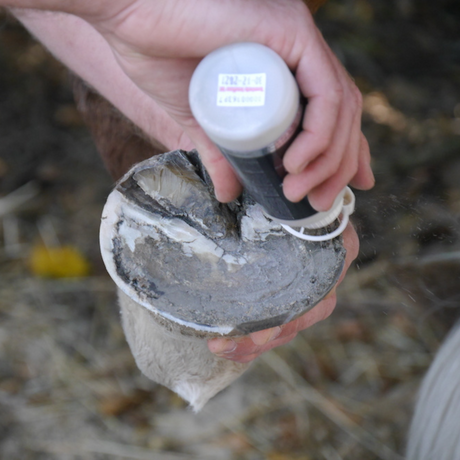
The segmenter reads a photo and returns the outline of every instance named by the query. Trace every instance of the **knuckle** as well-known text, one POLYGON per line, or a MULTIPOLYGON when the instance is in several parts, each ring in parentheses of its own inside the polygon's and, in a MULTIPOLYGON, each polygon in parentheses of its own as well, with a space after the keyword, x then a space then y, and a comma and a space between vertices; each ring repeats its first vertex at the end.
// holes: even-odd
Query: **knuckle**
POLYGON ((320 321, 322 321, 326 319, 331 315, 335 308, 337 300, 335 293, 323 301, 321 312, 318 319, 320 321))
POLYGON ((360 147, 354 148, 348 153, 347 157, 347 161, 343 161, 343 167, 338 168, 342 171, 343 176, 350 180, 355 175, 359 168, 359 155, 360 147))
POLYGON ((322 175, 324 179, 328 178, 334 175, 338 172, 340 164, 341 164, 342 155, 337 154, 335 155, 326 155, 324 156, 323 167, 323 173, 322 175))
POLYGON ((356 90, 355 91, 356 96, 356 100, 359 110, 362 111, 363 107, 363 96, 360 90, 355 85, 356 90))
POLYGON ((344 89, 342 85, 338 84, 337 84, 331 88, 330 93, 330 99, 335 103, 338 105, 342 100, 344 96, 344 89))
POLYGON ((363 97, 361 92, 357 86, 353 83, 351 87, 351 93, 354 103, 356 110, 357 111, 361 112, 363 107, 363 97))
POLYGON ((229 358, 233 361, 244 364, 252 361, 258 357, 259 355, 258 353, 254 353, 252 354, 241 356, 229 358))
POLYGON ((362 154, 365 155, 366 161, 370 163, 370 148, 369 143, 365 136, 363 135, 361 136, 360 149, 362 154))
POLYGON ((319 134, 317 136, 316 143, 315 147, 316 155, 319 155, 326 151, 329 147, 332 141, 332 132, 327 132, 329 133, 319 134))
POLYGON ((283 338, 282 343, 279 344, 286 344, 292 341, 297 336, 297 332, 293 332, 293 333, 283 338))

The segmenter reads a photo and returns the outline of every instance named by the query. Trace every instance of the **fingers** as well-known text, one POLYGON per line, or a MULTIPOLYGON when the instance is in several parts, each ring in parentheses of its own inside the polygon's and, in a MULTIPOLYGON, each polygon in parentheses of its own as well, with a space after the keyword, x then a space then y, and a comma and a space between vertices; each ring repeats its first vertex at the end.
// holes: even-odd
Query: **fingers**
POLYGON ((311 49, 312 54, 308 57, 304 56, 299 62, 296 74, 296 79, 302 93, 308 100, 303 121, 303 129, 286 153, 284 159, 284 165, 287 171, 292 174, 297 174, 304 170, 309 163, 320 154, 327 150, 333 139, 341 108, 343 96, 343 85, 330 58, 326 47, 321 43, 311 49))
POLYGON ((358 168, 357 172, 353 178, 350 182, 351 185, 356 188, 362 190, 369 190, 374 186, 375 182, 374 176, 371 167, 371 158, 369 146, 368 142, 364 135, 361 133, 360 151, 358 161, 358 168))
POLYGON ((282 330, 278 331, 279 327, 253 333, 243 337, 232 339, 226 339, 216 338, 208 341, 208 348, 217 356, 241 363, 246 363, 252 361, 262 353, 267 351, 273 348, 287 343, 295 337, 296 333, 284 334, 282 330), (260 344, 260 338, 264 333, 268 336, 277 334, 278 332, 279 336, 269 339, 265 344, 260 344), (255 334, 256 339, 252 339, 255 334), (256 340, 258 344, 253 341, 256 340), (257 334, 260 336, 257 338, 257 334))
POLYGON ((283 188, 288 199, 298 201, 304 197, 306 189, 309 193, 309 200, 313 207, 319 211, 325 211, 329 209, 338 194, 349 181, 354 177, 357 168, 360 137, 360 112, 356 110, 353 119, 343 113, 343 106, 340 115, 341 121, 334 134, 334 141, 328 149, 309 163, 301 173, 287 176, 284 181, 283 188))
MULTIPOLYGON (((312 309, 297 319, 287 324, 280 326, 252 333, 247 336, 236 338, 215 338, 208 341, 208 347, 210 351, 220 357, 242 363, 250 362, 266 351, 289 342, 294 339, 298 332, 307 328, 320 321, 325 319, 331 314, 335 307, 336 303, 336 288, 334 287, 328 295, 317 305, 312 309)), ((343 233, 344 243, 347 253, 343 270, 337 285, 341 283, 353 260, 357 257, 359 249, 359 241, 356 232, 350 223, 343 233)))
MULTIPOLYGON (((257 28, 249 27, 231 31, 229 37, 225 34, 227 19, 221 5, 216 11, 216 18, 223 21, 222 27, 206 29, 207 25, 200 22, 200 29, 194 28, 192 33, 176 34, 173 41, 164 39, 171 28, 164 26, 171 21, 162 21, 155 30, 156 43, 144 42, 146 34, 140 34, 132 21, 124 21, 121 35, 108 34, 107 38, 116 52, 118 62, 128 76, 144 91, 157 101, 184 130, 199 152, 216 188, 216 195, 220 201, 227 202, 237 197, 241 189, 235 173, 216 147, 196 124, 191 114, 187 94, 190 78, 200 58, 211 50, 227 42, 230 35, 235 42, 235 35, 242 39, 260 41, 278 50, 291 67, 296 69, 296 77, 302 92, 309 100, 303 123, 303 130, 287 151, 284 162, 288 175, 285 180, 284 190, 288 200, 298 201, 308 194, 314 207, 321 212, 329 209, 340 190, 350 182, 361 188, 370 188, 373 183, 367 143, 360 140, 361 95, 340 63, 331 51, 306 11, 301 14, 298 8, 286 8, 284 25, 278 29, 278 34, 273 35, 273 28, 257 28), (300 38, 287 40, 281 31, 289 27, 302 32, 292 35, 300 38), (130 40, 126 39, 126 29, 129 25, 130 40)), ((230 2, 228 12, 245 11, 254 3, 230 2)), ((263 2, 267 17, 273 19, 275 10, 272 3, 263 2)), ((152 13, 149 3, 141 3, 147 13, 152 13)), ((139 19, 139 9, 133 13, 139 19)))
MULTIPOLYGON (((196 60, 189 60, 184 64, 181 60, 173 59, 166 60, 162 58, 148 60, 144 65, 143 72, 151 76, 153 81, 155 75, 160 82, 156 87, 150 86, 154 83, 149 81, 144 84, 144 89, 153 96, 161 85, 162 95, 156 98, 169 114, 174 121, 180 126, 190 141, 191 146, 195 147, 199 153, 203 163, 213 182, 217 199, 222 202, 229 202, 238 197, 241 192, 241 186, 233 169, 217 147, 209 138, 192 115, 188 102, 188 89, 190 78, 197 64, 196 60), (180 75, 180 96, 179 101, 187 101, 184 106, 174 101, 179 91, 175 86, 180 75), (165 82, 164 75, 169 77, 165 82), (156 72, 160 73, 159 77, 156 72)), ((139 68, 139 61, 135 65, 139 68)))
MULTIPOLYGON (((356 174, 358 163, 358 152, 360 152, 361 134, 360 126, 361 124, 361 112, 357 111, 350 127, 346 127, 349 131, 348 144, 343 152, 337 151, 337 144, 324 154, 319 156, 315 161, 300 174, 296 176, 289 176, 290 180, 294 179, 305 184, 316 181, 319 185, 313 187, 309 194, 309 200, 313 207, 321 211, 325 211, 329 209, 337 196, 346 184, 350 182, 356 174), (321 176, 321 163, 326 164, 329 162, 329 152, 333 155, 335 154, 339 161, 338 167, 327 176, 321 176)), ((326 172, 331 169, 326 167, 326 172)), ((334 160, 330 162, 334 164, 334 160)), ((337 134, 342 135, 342 133, 337 134)))
POLYGON ((370 156, 368 144, 361 132, 362 97, 358 89, 320 35, 317 39, 322 42, 322 52, 310 58, 317 60, 309 64, 321 69, 321 74, 317 75, 313 72, 305 72, 305 62, 301 60, 297 73, 297 79, 303 93, 309 100, 303 123, 303 130, 287 151, 284 160, 285 169, 289 172, 284 181, 283 187, 286 197, 292 201, 297 202, 307 194, 313 207, 319 211, 325 211, 330 208, 338 193, 349 183, 363 189, 371 188, 375 184, 370 166, 370 156), (328 74, 328 78, 322 77, 328 74), (318 79, 312 82, 312 78, 318 79))
POLYGON ((217 147, 208 137, 194 120, 195 126, 185 128, 187 133, 200 155, 202 161, 211 178, 214 185, 216 197, 220 202, 225 203, 229 202, 237 198, 241 193, 242 187, 233 169, 217 147))
POLYGON ((299 318, 285 325, 249 334, 250 335, 234 339, 226 338, 216 338, 208 341, 208 347, 210 351, 220 357, 242 363, 246 363, 252 361, 261 354, 274 348, 285 344, 294 339, 298 332, 328 317, 332 312, 336 303, 335 289, 330 295, 311 310, 299 318))
POLYGON ((237 197, 241 189, 235 173, 216 147, 197 126, 190 112, 187 94, 188 84, 194 69, 201 58, 215 48, 233 41, 258 41, 278 50, 290 67, 296 69, 296 77, 302 92, 309 100, 303 123, 303 130, 287 151, 284 162, 288 175, 285 180, 284 190, 288 200, 298 201, 308 193, 313 207, 321 211, 329 209, 340 190, 350 182, 361 188, 370 188, 373 182, 367 143, 360 140, 361 97, 360 93, 326 43, 304 7, 296 7, 302 2, 276 2, 259 2, 268 20, 255 28, 249 13, 241 16, 241 12, 256 11, 254 2, 229 2, 225 7, 209 2, 209 12, 217 22, 204 23, 200 17, 198 23, 178 21, 177 11, 181 10, 182 19, 186 17, 188 2, 181 2, 182 9, 168 8, 175 3, 163 2, 162 14, 176 14, 157 20, 158 9, 152 9, 149 2, 141 2, 119 23, 110 23, 115 32, 106 34, 106 38, 115 50, 119 64, 127 75, 144 91, 159 103, 187 134, 199 152, 216 188, 216 195, 220 201, 227 202, 237 197), (148 22, 144 20, 144 15, 153 15, 157 25, 153 35, 140 33, 148 22), (238 14, 243 18, 236 28, 227 28, 228 16, 238 14), (172 41, 169 37, 173 29, 171 21, 180 27, 181 33, 175 33, 172 41), (284 20, 279 25, 279 8, 282 8, 284 20), (188 34, 183 27, 190 28, 188 34), (266 25, 277 24, 275 28, 266 25))
POLYGON ((227 203, 236 199, 242 193, 242 187, 233 169, 225 158, 220 153, 215 151, 217 149, 201 149, 198 145, 198 152, 199 152, 204 165, 211 177, 214 186, 216 197, 221 203, 227 203))

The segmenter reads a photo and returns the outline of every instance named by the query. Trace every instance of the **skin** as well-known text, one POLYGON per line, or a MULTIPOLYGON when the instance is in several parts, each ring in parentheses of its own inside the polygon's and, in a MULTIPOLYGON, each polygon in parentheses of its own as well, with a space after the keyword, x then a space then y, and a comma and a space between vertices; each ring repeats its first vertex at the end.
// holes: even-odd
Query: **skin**
POLYGON ((196 122, 191 113, 187 95, 190 78, 198 62, 212 50, 229 43, 247 41, 262 43, 277 52, 294 72, 302 92, 309 100, 303 124, 303 131, 286 153, 284 161, 288 174, 283 188, 288 199, 296 202, 308 194, 311 204, 318 210, 327 210, 340 190, 348 184, 364 189, 371 188, 374 182, 370 166, 369 148, 360 128, 362 98, 359 91, 325 42, 305 4, 299 0, 162 0, 121 0, 105 1, 2 0, 6 6, 29 7, 63 11, 81 17, 97 31, 109 45, 118 66, 140 90, 149 96, 159 107, 162 116, 174 120, 175 134, 164 140, 165 147, 172 148, 172 137, 182 145, 195 146, 200 153, 216 187, 218 198, 227 203, 239 194, 241 189, 233 170, 196 122))
MULTIPOLYGON (((247 336, 236 339, 217 338, 208 341, 208 346, 210 351, 222 357, 243 363, 249 362, 256 358, 261 354, 271 349, 289 342, 294 339, 298 332, 305 329, 326 318, 331 314, 335 307, 337 299, 336 294, 336 288, 334 287, 327 297, 308 312, 299 318, 285 325, 252 333, 247 336)), ((359 241, 356 232, 350 223, 343 233, 344 243, 347 252, 344 269, 338 283, 341 283, 345 275, 353 260, 357 257, 359 249, 359 241)))
MULTIPOLYGON (((54 55, 97 90, 150 137, 159 141, 169 150, 197 148, 214 183, 218 198, 223 202, 231 201, 239 195, 241 187, 231 167, 199 126, 191 114, 187 95, 190 78, 199 61, 211 51, 226 44, 245 41, 258 42, 271 48, 282 57, 294 73, 302 93, 309 101, 303 123, 303 130, 285 154, 284 164, 288 174, 284 181, 284 192, 290 201, 298 201, 308 194, 312 206, 320 211, 329 209, 340 190, 348 184, 361 189, 371 188, 374 184, 368 144, 361 131, 361 94, 340 63, 325 42, 305 4, 299 0, 114 0, 107 1, 0 0, 0 5, 11 7, 13 12, 35 36, 47 46, 54 55)), ((209 342, 210 351, 242 363, 250 361, 261 353, 291 340, 297 332, 330 315, 335 305, 335 293, 302 317, 282 327, 258 332, 234 342, 226 339, 214 339, 209 342)), ((349 227, 344 236, 347 249, 347 268, 357 254, 358 242, 353 229, 349 227)))

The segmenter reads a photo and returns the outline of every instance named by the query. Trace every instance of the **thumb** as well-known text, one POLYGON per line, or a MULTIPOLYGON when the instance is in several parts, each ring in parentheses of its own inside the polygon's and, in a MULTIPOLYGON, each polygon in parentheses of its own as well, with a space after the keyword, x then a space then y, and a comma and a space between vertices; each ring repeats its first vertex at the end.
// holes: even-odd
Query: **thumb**
POLYGON ((195 126, 184 128, 187 134, 195 146, 200 156, 202 161, 212 180, 215 190, 216 197, 220 202, 225 203, 232 201, 238 197, 242 191, 242 187, 233 169, 230 164, 217 147, 209 138, 200 126, 195 122, 195 126))

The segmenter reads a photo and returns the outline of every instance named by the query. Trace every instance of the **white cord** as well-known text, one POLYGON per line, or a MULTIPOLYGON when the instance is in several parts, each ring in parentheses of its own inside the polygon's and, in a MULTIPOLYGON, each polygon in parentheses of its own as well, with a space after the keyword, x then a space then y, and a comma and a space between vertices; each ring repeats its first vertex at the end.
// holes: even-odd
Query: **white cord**
POLYGON ((341 222, 338 228, 331 232, 323 235, 311 235, 303 233, 306 229, 305 227, 301 227, 299 231, 287 225, 281 224, 284 229, 288 232, 297 237, 304 240, 316 242, 328 241, 340 235, 345 229, 349 221, 349 216, 354 212, 355 206, 355 197, 353 193, 349 187, 347 187, 343 200, 341 214, 342 215, 341 222))

